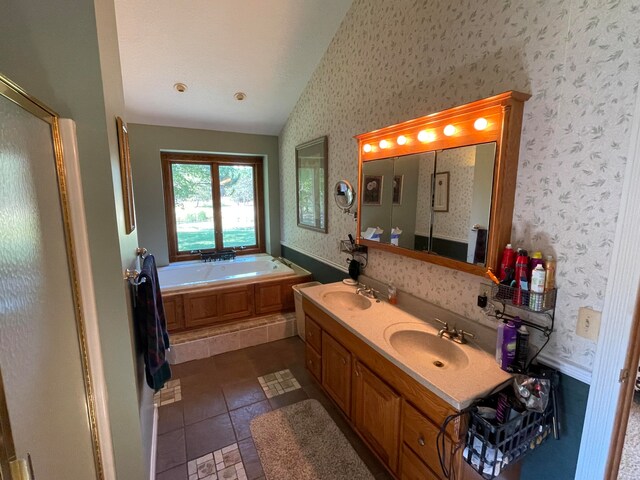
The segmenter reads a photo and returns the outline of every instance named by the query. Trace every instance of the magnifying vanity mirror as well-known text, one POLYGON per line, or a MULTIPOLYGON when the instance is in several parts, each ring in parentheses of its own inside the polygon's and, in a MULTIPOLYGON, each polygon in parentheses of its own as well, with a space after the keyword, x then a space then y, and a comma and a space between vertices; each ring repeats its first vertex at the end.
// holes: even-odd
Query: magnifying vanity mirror
POLYGON ((351 209, 355 201, 355 194, 354 190, 352 186, 349 182, 345 180, 341 180, 336 183, 334 187, 334 198, 336 203, 341 210, 346 213, 350 213, 350 209, 351 209))
POLYGON ((510 241, 523 105, 530 95, 513 91, 357 136, 359 147, 358 243, 480 275, 484 275, 488 267, 497 270, 501 249, 510 241))

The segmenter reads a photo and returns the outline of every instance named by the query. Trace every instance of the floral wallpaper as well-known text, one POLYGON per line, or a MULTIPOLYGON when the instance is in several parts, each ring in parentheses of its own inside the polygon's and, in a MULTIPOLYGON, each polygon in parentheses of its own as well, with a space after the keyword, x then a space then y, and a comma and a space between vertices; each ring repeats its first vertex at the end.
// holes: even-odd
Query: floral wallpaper
MULTIPOLYGON (((532 98, 526 103, 519 164, 512 242, 517 246, 539 249, 558 258, 557 281, 559 288, 555 332, 546 350, 547 357, 587 374, 591 371, 596 344, 575 335, 577 312, 582 305, 602 310, 617 220, 632 114, 640 71, 640 0, 434 0, 427 2, 416 0, 354 0, 351 8, 284 127, 280 137, 282 238, 287 245, 344 266, 346 257, 339 253, 338 240, 356 232, 353 218, 330 206, 328 235, 301 229, 296 226, 294 146, 321 135, 329 136, 329 186, 344 178, 357 185, 357 150, 354 135, 512 89, 532 93, 532 98)), ((377 250, 371 252, 366 273, 474 320, 491 322, 475 305, 481 278, 377 250)))

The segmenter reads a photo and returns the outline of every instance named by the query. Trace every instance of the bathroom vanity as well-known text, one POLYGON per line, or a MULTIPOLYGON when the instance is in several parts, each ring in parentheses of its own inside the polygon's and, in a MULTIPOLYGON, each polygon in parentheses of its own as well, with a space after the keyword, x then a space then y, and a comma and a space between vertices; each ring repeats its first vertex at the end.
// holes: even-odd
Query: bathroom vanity
MULTIPOLYGON (((448 416, 458 413, 478 398, 484 397, 509 380, 511 376, 497 366, 493 357, 470 342, 462 346, 438 335, 439 326, 425 322, 385 302, 357 294, 355 287, 335 283, 307 288, 302 291, 306 325, 306 366, 350 422, 354 429, 384 464, 394 477, 403 480, 444 480, 436 446, 436 440, 440 427, 448 416)), ((445 445, 447 465, 452 464, 458 479, 475 479, 482 478, 463 461, 462 455, 467 427, 466 416, 462 415, 451 421, 446 428, 445 445)), ((515 463, 498 478, 519 478, 519 465, 515 463)))

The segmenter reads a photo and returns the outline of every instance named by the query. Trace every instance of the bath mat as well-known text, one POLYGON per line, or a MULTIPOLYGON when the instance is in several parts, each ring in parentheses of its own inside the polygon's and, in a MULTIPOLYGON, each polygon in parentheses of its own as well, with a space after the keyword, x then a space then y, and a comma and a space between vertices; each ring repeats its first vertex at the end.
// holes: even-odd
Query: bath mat
POLYGON ((317 400, 309 399, 267 413, 253 419, 250 424, 253 439, 260 458, 267 480, 373 480, 371 473, 326 411, 317 400))

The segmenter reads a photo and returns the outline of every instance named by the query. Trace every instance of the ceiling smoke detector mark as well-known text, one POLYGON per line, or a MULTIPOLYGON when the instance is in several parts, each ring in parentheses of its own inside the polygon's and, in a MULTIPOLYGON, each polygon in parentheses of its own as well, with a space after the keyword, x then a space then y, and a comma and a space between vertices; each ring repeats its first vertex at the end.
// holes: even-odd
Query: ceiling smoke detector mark
POLYGON ((237 92, 234 94, 234 98, 239 101, 241 101, 245 100, 247 95, 243 92, 237 92))
POLYGON ((179 82, 179 83, 174 84, 174 88, 177 92, 182 93, 184 93, 187 89, 187 85, 179 82))

